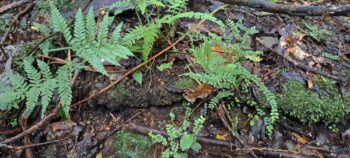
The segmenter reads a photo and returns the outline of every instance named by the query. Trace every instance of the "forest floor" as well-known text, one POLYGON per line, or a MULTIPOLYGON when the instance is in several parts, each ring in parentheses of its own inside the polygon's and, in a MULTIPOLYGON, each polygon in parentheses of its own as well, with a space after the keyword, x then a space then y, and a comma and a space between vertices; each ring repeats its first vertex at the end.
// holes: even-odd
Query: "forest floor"
MULTIPOLYGON (((191 57, 188 51, 190 42, 186 39, 175 45, 175 49, 158 58, 141 69, 143 76, 142 85, 135 81, 131 76, 99 96, 71 109, 69 120, 63 120, 57 117, 35 132, 29 134, 31 147, 21 139, 11 144, 12 149, 0 148, 0 157, 25 157, 28 147, 35 157, 122 157, 123 152, 135 152, 148 157, 157 158, 164 149, 162 145, 150 145, 145 149, 139 148, 140 144, 135 143, 133 139, 137 139, 141 142, 149 143, 147 135, 150 132, 165 134, 166 126, 169 122, 169 114, 173 113, 176 117, 172 124, 180 126, 186 113, 186 99, 189 89, 196 89, 197 83, 182 75, 190 69, 195 70, 196 66, 191 63, 191 57), (159 71, 158 66, 164 63, 172 63, 171 67, 164 71, 159 71), (120 142, 124 142, 126 146, 120 148, 120 142), (128 140, 134 143, 128 145, 128 140), (146 135, 141 137, 135 134, 146 135), (129 137, 123 138, 123 134, 129 137)), ((350 95, 350 83, 343 78, 349 78, 350 62, 350 17, 342 16, 296 16, 281 14, 265 13, 249 7, 228 5, 225 10, 218 11, 214 16, 220 19, 231 19, 235 21, 242 19, 244 25, 251 27, 255 26, 259 32, 250 38, 251 49, 264 51, 259 63, 245 62, 241 64, 255 75, 259 76, 268 88, 278 96, 283 99, 290 95, 283 91, 283 85, 290 81, 297 81, 305 83, 304 87, 316 94, 320 92, 320 80, 334 83, 335 88, 345 101, 350 95), (279 54, 277 47, 281 42, 285 43, 285 49, 296 57, 292 58, 279 54), (328 30, 333 33, 324 35, 319 32, 323 30, 328 30)), ((198 142, 203 146, 199 153, 192 151, 187 151, 188 157, 340 157, 345 158, 350 156, 350 128, 349 115, 345 116, 335 123, 320 121, 313 123, 301 120, 289 113, 289 109, 280 104, 280 118, 274 125, 274 130, 270 139, 266 135, 263 119, 254 117, 258 111, 253 107, 243 104, 234 106, 229 110, 223 105, 227 102, 223 101, 215 110, 208 112, 204 126, 199 135, 198 142), (227 121, 232 121, 231 116, 235 116, 235 129, 227 128, 227 121)), ((84 71, 80 73, 73 88, 74 95, 73 104, 89 96, 96 93, 102 88, 121 77, 125 72, 139 64, 141 56, 137 56, 121 62, 121 68, 108 67, 110 78, 91 71, 84 71)), ((12 31, 1 47, 6 51, 23 49, 22 45, 26 43, 32 44, 44 38, 30 29, 32 21, 41 21, 40 11, 35 8, 23 15, 18 22, 18 27, 12 31)), ((19 118, 21 110, 15 111, 0 111, 0 142, 22 132, 19 118)), ((192 1, 188 6, 189 11, 210 12, 222 4, 215 1, 192 1)), ((127 11, 116 18, 124 22, 124 32, 133 27, 138 20, 133 11, 127 11)), ((205 99, 198 98, 191 106, 191 118, 202 112, 203 105, 215 94, 210 93, 205 99)), ((26 8, 27 4, 0 16, 8 27, 16 14, 26 8)), ((198 22, 187 20, 176 23, 176 31, 183 31, 198 22)), ((169 46, 174 39, 167 41, 157 41, 153 49, 155 53, 169 46)), ((211 23, 204 23, 198 31, 204 32, 209 31, 214 32, 219 28, 211 23)), ((74 10, 65 8, 60 10, 67 18, 74 14, 74 10)), ((28 119, 27 126, 35 125, 41 118, 40 117, 28 119)), ((91 5, 97 10, 104 1, 97 2, 93 0, 91 5)), ((6 61, 2 54, 0 69, 5 69, 6 61)), ((6 28, 0 28, 0 38, 5 37, 6 28)), ((331 2, 323 1, 319 3, 345 4, 350 2, 331 2)), ((12 1, 0 1, 0 6, 4 6, 12 1)), ((298 90, 289 93, 301 93, 305 90, 298 90)), ((254 99, 254 88, 250 93, 254 99)), ((69 1, 68 5, 73 5, 74 1, 69 1)), ((290 99, 283 103, 294 101, 290 99)), ((50 106, 48 111, 54 110, 50 106)), ((312 96, 302 96, 307 98, 312 96)))

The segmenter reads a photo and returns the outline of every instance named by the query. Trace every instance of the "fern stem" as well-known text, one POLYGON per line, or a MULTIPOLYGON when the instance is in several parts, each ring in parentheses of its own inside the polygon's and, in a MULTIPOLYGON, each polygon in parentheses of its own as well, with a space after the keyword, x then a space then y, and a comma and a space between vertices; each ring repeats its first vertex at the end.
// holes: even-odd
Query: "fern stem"
POLYGON ((71 47, 64 47, 60 48, 57 48, 48 50, 48 52, 53 52, 65 50, 71 49, 71 47))

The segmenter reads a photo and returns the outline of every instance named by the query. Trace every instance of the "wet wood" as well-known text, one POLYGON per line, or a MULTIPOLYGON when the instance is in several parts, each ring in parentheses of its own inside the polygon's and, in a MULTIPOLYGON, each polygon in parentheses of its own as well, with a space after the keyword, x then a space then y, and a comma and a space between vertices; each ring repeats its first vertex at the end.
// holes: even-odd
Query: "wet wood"
POLYGON ((317 6, 295 5, 289 5, 274 3, 270 2, 266 0, 221 0, 221 1, 226 3, 235 5, 251 7, 260 10, 273 13, 280 13, 293 15, 306 16, 304 15, 313 16, 320 16, 324 15, 337 16, 350 16, 350 6, 349 4, 345 5, 323 5, 317 6))

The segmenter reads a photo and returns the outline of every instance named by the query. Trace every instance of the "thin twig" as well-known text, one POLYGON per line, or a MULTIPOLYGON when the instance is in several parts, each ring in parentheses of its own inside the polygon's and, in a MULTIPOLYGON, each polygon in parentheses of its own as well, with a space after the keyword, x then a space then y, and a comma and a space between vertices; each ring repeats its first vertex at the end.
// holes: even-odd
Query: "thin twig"
POLYGON ((62 139, 56 140, 54 140, 46 142, 34 144, 28 145, 23 146, 13 147, 14 149, 18 150, 26 148, 29 148, 41 146, 55 143, 62 141, 63 141, 69 138, 70 137, 67 137, 62 139))
POLYGON ((4 43, 8 37, 12 29, 16 27, 13 26, 15 26, 19 23, 19 19, 26 13, 31 9, 33 8, 34 4, 34 2, 31 2, 25 9, 17 14, 12 21, 11 25, 12 26, 8 28, 0 42, 0 46, 3 46, 4 43))
POLYGON ((28 0, 22 0, 20 1, 16 1, 7 5, 1 7, 0 10, 0 15, 12 9, 14 9, 23 5, 29 2, 28 0))
POLYGON ((60 104, 56 106, 56 107, 53 111, 53 112, 48 115, 41 120, 37 123, 31 127, 19 134, 13 137, 7 139, 1 142, 0 143, 1 144, 7 144, 17 140, 28 134, 30 134, 46 124, 49 121, 56 117, 56 115, 60 112, 61 108, 61 104, 60 104))

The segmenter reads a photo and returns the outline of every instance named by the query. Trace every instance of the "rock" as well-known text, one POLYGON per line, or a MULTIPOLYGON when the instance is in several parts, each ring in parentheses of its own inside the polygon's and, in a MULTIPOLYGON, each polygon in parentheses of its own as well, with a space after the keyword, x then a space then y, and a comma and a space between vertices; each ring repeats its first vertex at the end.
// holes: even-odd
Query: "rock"
POLYGON ((350 128, 348 129, 344 132, 342 133, 342 137, 343 141, 347 143, 349 146, 350 144, 350 128))

